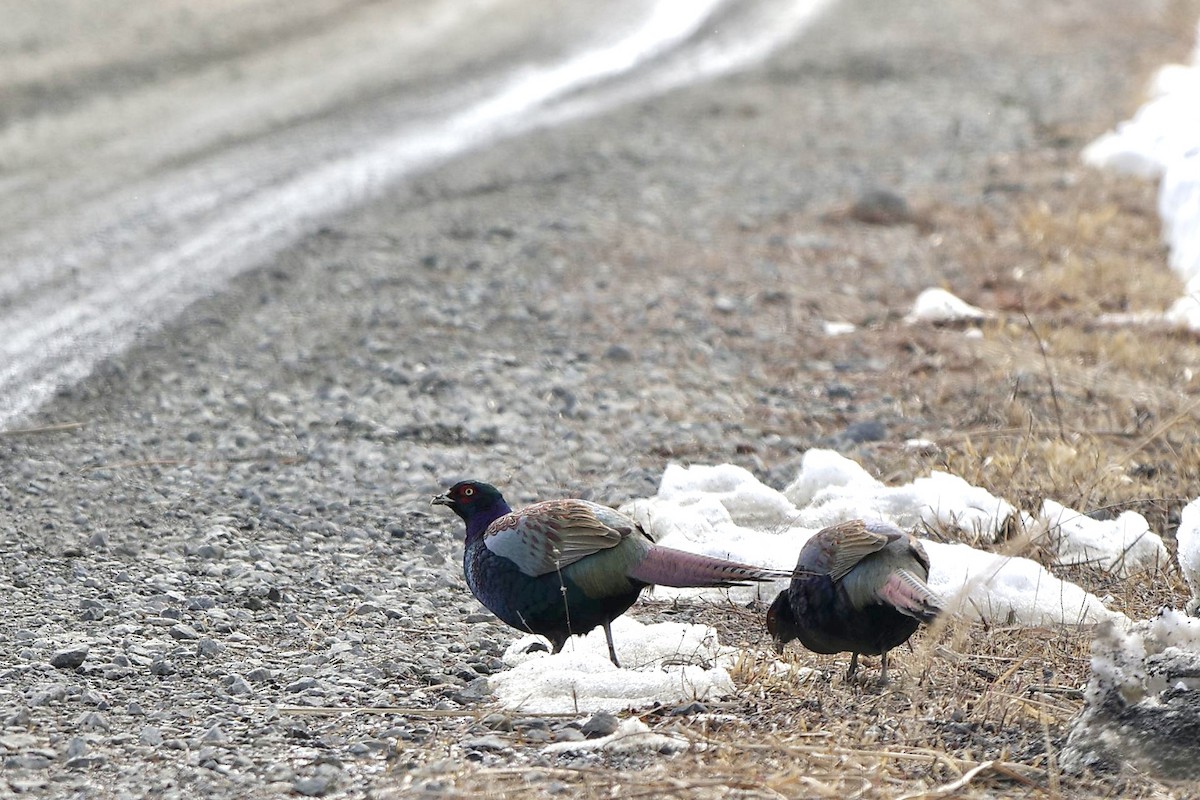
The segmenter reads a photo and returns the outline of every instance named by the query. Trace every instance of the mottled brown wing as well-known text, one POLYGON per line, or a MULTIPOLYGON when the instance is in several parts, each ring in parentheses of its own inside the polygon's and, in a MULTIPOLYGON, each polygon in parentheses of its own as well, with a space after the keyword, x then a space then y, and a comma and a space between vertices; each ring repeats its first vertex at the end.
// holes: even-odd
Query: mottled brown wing
POLYGON ((599 551, 614 547, 638 528, 632 521, 610 508, 582 500, 553 500, 534 504, 500 517, 491 524, 485 533, 484 545, 494 553, 515 563, 522 573, 534 577, 561 569, 599 551))
POLYGON ((871 532, 862 520, 849 520, 822 530, 817 536, 827 537, 832 549, 830 575, 834 581, 840 580, 861 561, 866 557, 881 550, 899 535, 871 532))

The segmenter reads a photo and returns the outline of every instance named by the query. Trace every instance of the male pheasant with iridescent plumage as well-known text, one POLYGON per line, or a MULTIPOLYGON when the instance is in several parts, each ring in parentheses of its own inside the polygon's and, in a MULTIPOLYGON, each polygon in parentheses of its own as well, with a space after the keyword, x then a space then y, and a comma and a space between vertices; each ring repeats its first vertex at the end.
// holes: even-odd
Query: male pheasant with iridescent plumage
POLYGON ((780 651, 789 640, 798 639, 807 648, 822 655, 848 651, 853 654, 847 678, 856 673, 858 654, 881 655, 881 681, 887 681, 887 652, 910 638, 922 622, 929 623, 943 610, 940 599, 927 585, 930 560, 919 540, 884 522, 853 520, 823 529, 810 538, 801 550, 790 587, 778 596, 767 613, 767 627, 780 651))
POLYGON ((658 546, 634 520, 608 507, 584 500, 570 499, 543 501, 513 512, 496 487, 481 482, 464 481, 432 499, 434 503, 449 506, 465 523, 464 571, 467 583, 476 598, 507 625, 549 638, 556 654, 570 635, 582 635, 600 625, 605 632, 611 661, 619 666, 609 624, 634 604, 643 588, 654 584, 675 587, 725 587, 785 577, 789 574, 658 546))

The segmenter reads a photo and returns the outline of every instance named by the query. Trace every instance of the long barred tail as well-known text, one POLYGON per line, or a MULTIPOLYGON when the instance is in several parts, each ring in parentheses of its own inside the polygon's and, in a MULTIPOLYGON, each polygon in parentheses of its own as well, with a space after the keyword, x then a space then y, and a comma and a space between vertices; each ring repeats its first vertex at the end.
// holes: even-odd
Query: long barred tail
POLYGON ((907 570, 900 569, 892 573, 879 591, 880 598, 902 613, 925 623, 931 623, 943 609, 941 600, 924 582, 907 570))
POLYGON ((723 587, 745 585, 749 582, 768 581, 778 579, 790 579, 793 572, 758 567, 653 545, 647 552, 644 558, 629 571, 628 576, 643 583, 672 587, 723 587))

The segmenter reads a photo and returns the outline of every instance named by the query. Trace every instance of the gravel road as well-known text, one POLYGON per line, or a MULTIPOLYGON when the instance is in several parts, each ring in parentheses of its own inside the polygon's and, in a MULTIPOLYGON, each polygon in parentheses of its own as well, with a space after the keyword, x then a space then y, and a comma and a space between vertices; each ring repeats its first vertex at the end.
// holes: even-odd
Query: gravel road
MULTIPOLYGON (((915 414, 887 389, 888 356, 820 336, 824 319, 877 325, 902 315, 919 289, 963 281, 974 265, 945 258, 947 232, 919 224, 865 226, 839 212, 873 188, 897 192, 915 209, 977 209, 1025 190, 995 177, 1015 154, 1039 148, 1073 158, 1081 143, 1130 113, 1151 67, 1185 51, 1197 6, 1120 2, 892 3, 845 0, 759 68, 509 141, 401 183, 380 200, 330 220, 292 247, 61 392, 25 425, 67 425, 61 432, 0 435, 0 589, 9 609, 0 624, 0 791, 48 797, 249 797, 437 791, 456 768, 536 758, 537 741, 577 735, 564 722, 524 721, 522 743, 485 725, 486 680, 511 637, 468 595, 459 570, 459 521, 428 506, 429 497, 457 476, 491 480, 515 503, 571 494, 615 504, 652 493, 669 460, 741 463, 779 486, 791 477, 804 448, 831 443, 850 450, 865 423, 891 441, 946 432, 935 408, 915 414), (288 706, 413 707, 428 713, 321 716, 287 710, 288 706)), ((88 85, 67 84, 39 98, 12 94, 5 106, 30 114, 39 102, 67 105, 91 98, 88 85)), ((227 4, 228 24, 270 24, 255 4, 227 4)))

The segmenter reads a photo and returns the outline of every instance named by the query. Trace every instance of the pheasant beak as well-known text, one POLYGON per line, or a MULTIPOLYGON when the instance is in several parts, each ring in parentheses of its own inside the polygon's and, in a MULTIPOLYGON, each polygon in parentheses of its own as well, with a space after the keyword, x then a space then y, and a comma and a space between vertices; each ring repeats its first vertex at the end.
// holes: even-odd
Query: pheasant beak
POLYGON ((442 494, 436 495, 431 499, 431 505, 438 505, 453 506, 453 501, 449 495, 450 494, 442 494))

